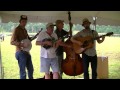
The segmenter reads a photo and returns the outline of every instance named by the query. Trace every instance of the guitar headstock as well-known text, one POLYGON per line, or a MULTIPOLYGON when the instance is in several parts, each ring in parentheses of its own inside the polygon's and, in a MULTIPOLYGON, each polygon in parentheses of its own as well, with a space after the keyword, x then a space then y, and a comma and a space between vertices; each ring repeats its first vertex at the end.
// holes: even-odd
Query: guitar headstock
POLYGON ((113 32, 109 32, 105 35, 108 36, 115 34, 113 32))

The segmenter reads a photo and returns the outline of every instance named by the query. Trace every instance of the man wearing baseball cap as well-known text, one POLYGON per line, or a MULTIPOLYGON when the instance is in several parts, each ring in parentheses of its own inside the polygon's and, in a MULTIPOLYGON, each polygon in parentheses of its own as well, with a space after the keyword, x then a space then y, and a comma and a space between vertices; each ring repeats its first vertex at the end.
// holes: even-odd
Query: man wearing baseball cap
POLYGON ((20 42, 25 39, 30 39, 30 38, 25 27, 27 23, 27 16, 25 15, 21 15, 20 18, 19 23, 20 23, 15 29, 13 32, 11 39, 11 45, 17 46, 16 47, 16 51, 15 56, 18 61, 19 68, 20 74, 20 79, 26 79, 26 67, 28 71, 28 75, 29 79, 33 79, 33 66, 30 53, 22 50, 22 48, 27 48, 28 45, 24 43, 20 42))
MULTIPOLYGON (((96 46, 95 42, 96 44, 95 40, 93 43, 94 43, 93 47, 86 49, 86 47, 81 48, 81 50, 83 50, 82 54, 83 64, 84 75, 84 79, 89 79, 89 74, 88 70, 89 66, 89 62, 91 62, 92 74, 92 79, 97 79, 97 57, 96 48, 95 44, 96 46)), ((82 45, 83 45, 85 44, 81 42, 76 40, 78 38, 84 38, 88 36, 92 36, 90 37, 95 38, 99 36, 97 32, 98 31, 92 30, 91 31, 90 25, 91 23, 88 18, 84 18, 82 22, 82 26, 85 28, 79 32, 71 38, 71 40, 72 42, 77 44, 81 46, 82 45)), ((102 39, 98 38, 100 39, 97 39, 98 44, 99 43, 102 43, 104 41, 105 37, 103 35, 102 39)), ((89 41, 88 44, 89 46, 89 41)))
POLYGON ((52 23, 48 23, 47 25, 46 23, 46 30, 40 33, 36 41, 36 45, 42 46, 41 47, 40 61, 41 63, 40 68, 40 72, 44 72, 45 74, 45 79, 50 79, 50 67, 51 67, 53 74, 53 79, 59 79, 59 72, 58 59, 56 55, 56 49, 61 42, 61 40, 58 40, 56 33, 54 33, 54 26, 56 26, 52 23), (49 46, 49 48, 45 48, 44 46, 49 46))

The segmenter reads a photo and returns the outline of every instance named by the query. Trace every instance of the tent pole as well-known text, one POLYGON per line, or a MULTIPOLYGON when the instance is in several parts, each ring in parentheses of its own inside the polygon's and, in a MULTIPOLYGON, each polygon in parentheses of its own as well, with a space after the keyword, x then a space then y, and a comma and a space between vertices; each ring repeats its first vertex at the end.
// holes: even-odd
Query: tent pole
POLYGON ((1 50, 1 38, 0 40, 0 79, 2 79, 2 63, 1 50))
POLYGON ((96 32, 96 21, 97 17, 93 17, 94 25, 94 29, 96 32))
MULTIPOLYGON (((93 30, 95 30, 96 31, 96 19, 97 19, 97 17, 93 17, 93 30)), ((95 48, 96 48, 96 45, 95 45, 95 48)), ((95 43, 96 44, 96 43, 95 43)))
POLYGON ((96 18, 98 17, 95 17, 95 32, 96 30, 96 18))
MULTIPOLYGON (((3 70, 2 65, 2 61, 1 48, 1 43, 2 39, 0 37, 0 79, 3 79, 3 70)), ((0 25, 1 23, 1 17, 0 19, 0 25)), ((0 31, 0 33, 1 33, 1 32, 0 31)))

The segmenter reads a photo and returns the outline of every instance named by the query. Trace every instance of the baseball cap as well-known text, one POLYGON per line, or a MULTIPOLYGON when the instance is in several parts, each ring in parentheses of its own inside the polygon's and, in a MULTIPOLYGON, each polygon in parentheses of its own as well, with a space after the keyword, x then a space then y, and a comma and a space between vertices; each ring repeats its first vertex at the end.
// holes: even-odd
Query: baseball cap
POLYGON ((51 26, 57 26, 52 23, 49 23, 46 25, 46 29, 47 28, 51 26))
POLYGON ((20 20, 27 20, 27 16, 25 15, 21 15, 20 18, 20 20))

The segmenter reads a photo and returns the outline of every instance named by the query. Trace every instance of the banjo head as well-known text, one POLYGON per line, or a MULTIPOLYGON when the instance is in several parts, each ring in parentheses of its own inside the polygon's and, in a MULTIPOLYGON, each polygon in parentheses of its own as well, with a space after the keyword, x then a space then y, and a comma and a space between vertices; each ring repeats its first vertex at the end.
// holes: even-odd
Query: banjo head
POLYGON ((25 39, 20 42, 27 44, 26 45, 28 46, 24 48, 21 49, 24 51, 30 52, 29 51, 31 50, 32 46, 31 41, 29 39, 25 39))

